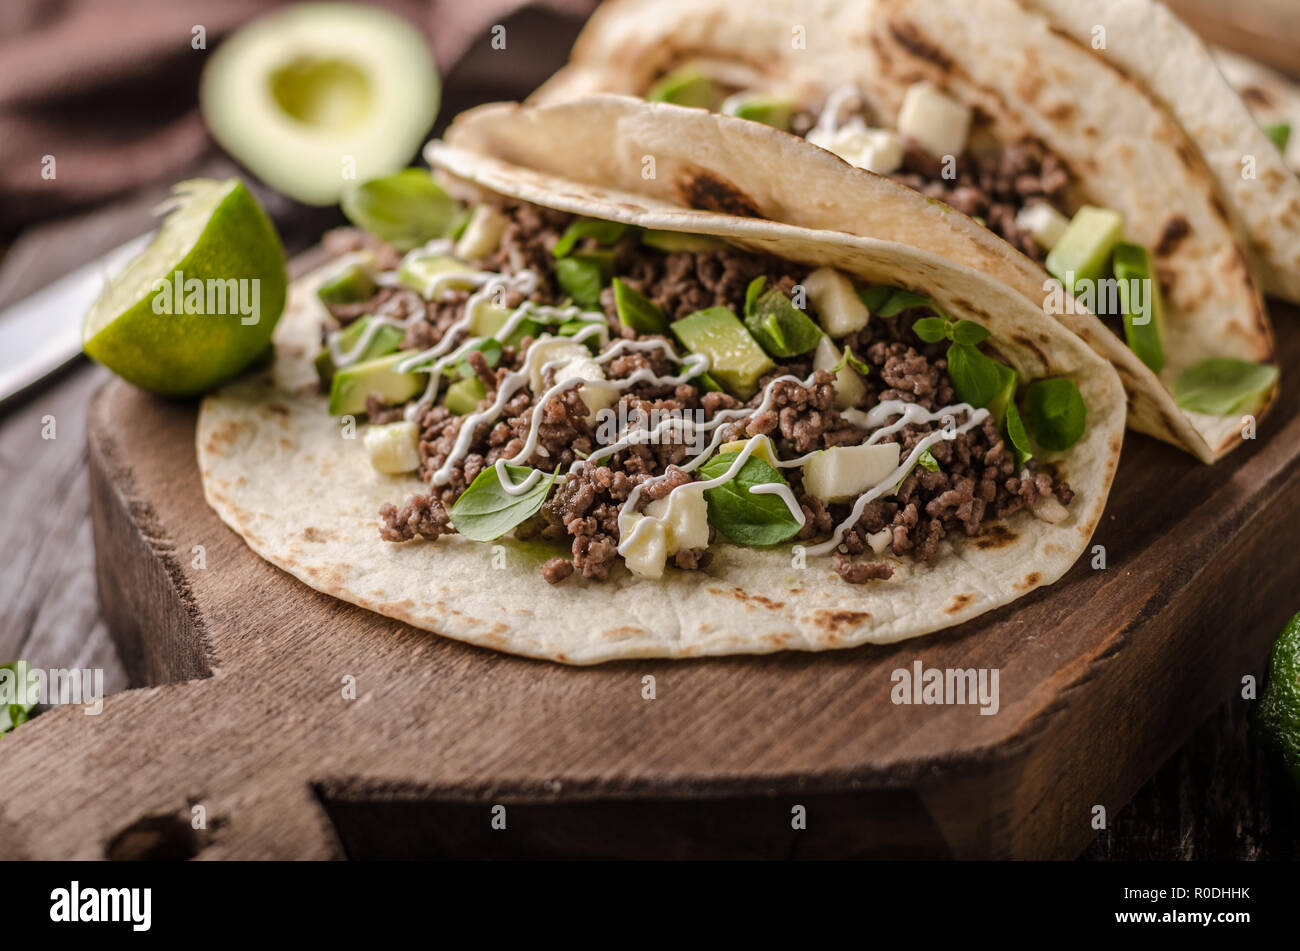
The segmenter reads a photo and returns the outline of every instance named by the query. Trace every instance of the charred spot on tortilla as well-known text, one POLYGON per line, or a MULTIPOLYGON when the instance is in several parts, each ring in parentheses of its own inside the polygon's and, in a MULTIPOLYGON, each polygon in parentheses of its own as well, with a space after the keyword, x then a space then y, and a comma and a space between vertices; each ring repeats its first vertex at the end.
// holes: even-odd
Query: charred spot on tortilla
POLYGON ((974 545, 981 550, 993 550, 1005 547, 1015 542, 1019 538, 1018 534, 1000 522, 994 522, 980 532, 974 539, 974 545))
POLYGON ((1168 219, 1164 226, 1161 236, 1157 243, 1155 251, 1158 256, 1167 256, 1173 253, 1190 232, 1190 226, 1186 218, 1179 213, 1168 219))
POLYGON ((731 597, 743 603, 751 602, 772 610, 778 610, 784 607, 784 602, 775 601, 762 595, 750 594, 740 587, 735 587, 727 589, 711 587, 707 590, 712 594, 731 597))
POLYGON ((915 24, 906 21, 889 23, 889 30, 894 39, 914 56, 932 63, 944 71, 951 71, 953 61, 934 43, 924 36, 915 24))
POLYGON ((679 181, 679 191, 686 204, 691 208, 743 217, 761 218, 762 214, 756 203, 737 186, 708 170, 688 165, 679 181))
POLYGON ((302 531, 303 539, 309 542, 316 543, 323 543, 328 540, 328 535, 317 528, 313 526, 309 526, 302 531))
POLYGON ((1076 112, 1074 104, 1068 101, 1059 101, 1047 107, 1044 111, 1045 116, 1054 121, 1065 123, 1072 119, 1076 112))
POLYGON ((1011 338, 1013 342, 1025 350, 1033 353, 1041 366, 1046 367, 1050 366, 1050 359, 1037 343, 1028 336, 1024 334, 1013 334, 1011 338))
POLYGON ((1265 90, 1255 86, 1246 86, 1239 89, 1238 91, 1243 100, 1252 105, 1259 106, 1270 107, 1274 105, 1272 96, 1265 90))
POLYGON ((872 616, 868 612, 841 610, 818 610, 813 613, 813 623, 822 630, 830 634, 836 634, 842 631, 854 628, 869 620, 872 616))
POLYGON ((948 614, 955 614, 971 603, 975 600, 975 595, 970 593, 962 593, 954 596, 952 603, 944 612, 948 614))

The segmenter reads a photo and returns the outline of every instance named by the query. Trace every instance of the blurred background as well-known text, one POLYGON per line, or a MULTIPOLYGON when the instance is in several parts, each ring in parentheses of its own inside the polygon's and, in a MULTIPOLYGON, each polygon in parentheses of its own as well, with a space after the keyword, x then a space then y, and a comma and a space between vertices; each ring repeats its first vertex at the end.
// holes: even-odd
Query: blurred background
MULTIPOLYGON (((4 0, 0 5, 0 322, 7 306, 154 226, 152 210, 178 179, 242 175, 271 214, 291 255, 310 247, 324 230, 345 221, 336 207, 306 206, 260 185, 216 146, 198 109, 199 78, 209 53, 237 27, 284 4, 266 0, 4 0), (48 179, 39 173, 44 155, 57 157, 57 175, 48 179), (194 27, 203 26, 205 49, 191 46, 194 27)), ((0 662, 21 656, 37 666, 101 667, 108 691, 125 688, 125 675, 97 610, 85 459, 85 405, 109 373, 81 359, 52 380, 0 406, 0 466, 7 500, 0 514, 0 547, 7 565, 0 575, 0 662), (46 417, 58 419, 58 441, 42 444, 37 436, 46 417)), ((1300 847, 1300 808, 1249 739, 1242 704, 1227 703, 1151 781, 1088 851, 1088 858, 1293 858, 1300 847)), ((427 38, 444 86, 435 135, 460 111, 480 102, 523 98, 562 64, 595 0, 386 0, 377 4, 403 17, 427 38), (492 49, 493 27, 504 27, 507 49, 492 49)), ((1172 0, 1170 5, 1212 41, 1300 77, 1300 0, 1172 0)))

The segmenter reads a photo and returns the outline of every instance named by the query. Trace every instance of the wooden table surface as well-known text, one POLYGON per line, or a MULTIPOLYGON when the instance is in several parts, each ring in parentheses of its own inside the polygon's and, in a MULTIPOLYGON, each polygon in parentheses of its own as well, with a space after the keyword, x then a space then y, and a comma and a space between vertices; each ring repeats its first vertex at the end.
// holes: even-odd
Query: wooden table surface
MULTIPOLYGON (((0 663, 20 657, 39 667, 102 667, 108 693, 127 688, 127 677, 100 616, 95 588, 86 461, 85 419, 88 400, 108 378, 107 371, 82 361, 54 380, 0 408, 0 545, 4 568, 0 573, 0 663), (55 439, 42 438, 52 418, 55 439)), ((1198 730, 1189 742, 1163 765, 1083 855, 1088 859, 1294 859, 1300 856, 1300 793, 1249 736, 1248 716, 1253 703, 1236 699, 1225 702, 1198 730)), ((148 210, 159 196, 151 194, 29 231, 8 249, 0 265, 0 308, 31 293, 55 277, 149 227, 148 210)), ((305 248, 333 218, 333 212, 295 216, 284 237, 291 252, 305 248)), ((217 175, 229 171, 219 163, 197 171, 217 175)), ((1285 319, 1300 319, 1294 308, 1285 319)))

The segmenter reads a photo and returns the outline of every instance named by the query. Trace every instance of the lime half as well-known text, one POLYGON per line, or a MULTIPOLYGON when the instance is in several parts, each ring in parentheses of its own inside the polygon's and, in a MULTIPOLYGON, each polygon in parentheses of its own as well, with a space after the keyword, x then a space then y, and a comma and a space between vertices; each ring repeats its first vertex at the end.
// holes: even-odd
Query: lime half
POLYGON ((137 386, 166 395, 199 394, 242 371, 266 348, 284 306, 288 282, 285 254, 274 227, 254 197, 236 177, 223 181, 199 179, 178 183, 159 231, 146 249, 109 283, 87 313, 83 329, 83 347, 87 354, 137 386))

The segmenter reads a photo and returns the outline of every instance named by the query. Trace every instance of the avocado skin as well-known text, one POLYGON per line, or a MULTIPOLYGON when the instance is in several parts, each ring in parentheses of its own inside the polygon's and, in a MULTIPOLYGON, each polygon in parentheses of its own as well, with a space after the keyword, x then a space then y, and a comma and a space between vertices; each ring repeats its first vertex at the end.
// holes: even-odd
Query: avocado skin
POLYGON ((1268 680, 1255 717, 1256 732, 1261 744, 1277 753, 1294 781, 1300 786, 1300 613, 1296 613, 1289 621, 1271 651, 1268 680))

